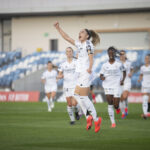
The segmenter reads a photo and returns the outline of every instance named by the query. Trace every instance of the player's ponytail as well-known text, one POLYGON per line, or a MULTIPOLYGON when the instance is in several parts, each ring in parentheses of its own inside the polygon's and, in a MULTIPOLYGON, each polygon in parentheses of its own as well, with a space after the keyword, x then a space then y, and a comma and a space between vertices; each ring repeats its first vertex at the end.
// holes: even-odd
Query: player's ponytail
POLYGON ((89 36, 88 39, 91 39, 92 37, 92 42, 95 47, 99 42, 100 44, 100 38, 98 34, 98 32, 97 34, 94 30, 90 30, 86 29, 85 30, 89 36))

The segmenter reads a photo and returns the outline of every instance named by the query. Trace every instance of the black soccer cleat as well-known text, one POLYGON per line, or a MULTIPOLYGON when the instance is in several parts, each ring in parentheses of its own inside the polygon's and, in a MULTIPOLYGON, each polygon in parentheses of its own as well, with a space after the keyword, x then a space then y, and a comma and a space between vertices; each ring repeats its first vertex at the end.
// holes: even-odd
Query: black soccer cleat
POLYGON ((70 125, 74 125, 75 123, 75 121, 71 121, 70 124, 70 125))
POLYGON ((79 114, 77 113, 79 112, 75 112, 75 116, 76 120, 79 120, 80 118, 79 114))

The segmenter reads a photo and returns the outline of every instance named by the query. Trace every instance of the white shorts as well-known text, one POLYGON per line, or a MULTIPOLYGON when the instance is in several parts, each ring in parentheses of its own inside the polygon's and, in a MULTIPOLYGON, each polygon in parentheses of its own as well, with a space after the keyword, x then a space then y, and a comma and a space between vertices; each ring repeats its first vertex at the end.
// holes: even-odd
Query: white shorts
POLYGON ((90 87, 92 79, 91 81, 91 74, 90 74, 86 71, 79 73, 77 79, 77 85, 81 87, 90 87))
POLYGON ((121 96, 121 92, 120 87, 118 88, 104 88, 105 95, 112 95, 116 98, 120 98, 121 96))
POLYGON ((123 93, 125 91, 130 91, 131 89, 131 83, 129 82, 125 83, 123 83, 125 84, 121 86, 121 93, 123 93))
POLYGON ((56 92, 57 90, 57 85, 52 85, 54 86, 45 86, 45 93, 56 92))
POLYGON ((75 88, 64 88, 64 93, 65 97, 70 97, 74 96, 74 94, 75 88))
POLYGON ((142 87, 142 91, 141 89, 142 93, 150 93, 150 87, 142 87))

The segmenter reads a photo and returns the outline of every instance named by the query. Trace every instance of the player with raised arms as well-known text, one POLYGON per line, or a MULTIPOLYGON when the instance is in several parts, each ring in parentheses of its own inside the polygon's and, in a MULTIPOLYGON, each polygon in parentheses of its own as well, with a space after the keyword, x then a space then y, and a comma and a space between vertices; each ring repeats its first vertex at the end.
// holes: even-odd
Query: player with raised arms
POLYGON ((79 32, 79 39, 76 41, 69 36, 69 35, 65 33, 61 27, 60 27, 58 22, 57 21, 54 25, 57 30, 64 39, 73 45, 77 47, 78 52, 78 57, 77 62, 76 71, 78 74, 76 85, 75 92, 74 96, 78 103, 82 109, 83 112, 86 117, 87 123, 86 129, 89 130, 92 126, 92 122, 94 119, 95 128, 95 132, 97 132, 100 130, 101 120, 102 120, 101 117, 97 117, 97 114, 95 108, 93 104, 88 97, 90 84, 91 84, 90 77, 90 76, 92 72, 93 61, 94 47, 93 45, 97 45, 100 41, 99 36, 92 30, 84 29, 79 32), (92 42, 91 40, 92 38, 92 42))
POLYGON ((56 94, 57 88, 57 72, 53 67, 53 65, 51 61, 48 61, 47 66, 47 70, 43 73, 41 78, 42 82, 44 85, 44 87, 47 99, 48 111, 51 112, 52 110, 53 107, 54 109, 54 98, 56 94))
POLYGON ((108 104, 108 112, 111 122, 111 127, 114 128, 116 127, 116 124, 114 115, 114 111, 113 107, 115 108, 117 113, 119 112, 119 104, 121 93, 120 89, 120 85, 123 85, 125 79, 126 73, 125 68, 124 68, 122 63, 118 61, 115 60, 116 53, 116 49, 113 47, 109 47, 107 51, 108 52, 109 60, 105 63, 102 66, 100 73, 100 79, 103 81, 102 86, 103 86, 106 97, 108 104), (121 81, 122 73, 123 71, 123 78, 121 81))

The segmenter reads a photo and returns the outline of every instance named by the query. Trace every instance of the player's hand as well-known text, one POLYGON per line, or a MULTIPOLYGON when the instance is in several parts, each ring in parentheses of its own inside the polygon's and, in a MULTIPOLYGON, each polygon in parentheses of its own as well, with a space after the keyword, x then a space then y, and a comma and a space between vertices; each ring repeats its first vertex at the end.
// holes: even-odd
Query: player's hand
POLYGON ((131 78, 132 77, 132 73, 129 73, 128 76, 129 77, 131 78))
POLYGON ((105 79, 104 75, 102 74, 101 73, 100 78, 103 82, 105 79))
POLYGON ((57 30, 59 27, 59 22, 56 22, 54 25, 54 26, 57 30))
POLYGON ((138 82, 140 83, 141 81, 139 78, 138 82))
POLYGON ((92 73, 91 69, 87 69, 87 71, 90 75, 92 73))
POLYGON ((120 82, 120 85, 124 85, 124 81, 122 79, 120 82))

